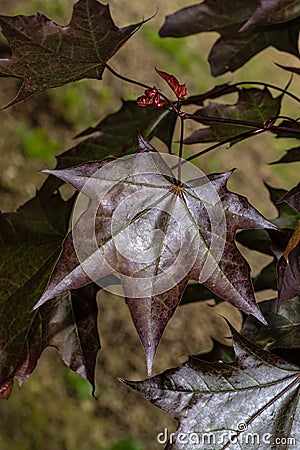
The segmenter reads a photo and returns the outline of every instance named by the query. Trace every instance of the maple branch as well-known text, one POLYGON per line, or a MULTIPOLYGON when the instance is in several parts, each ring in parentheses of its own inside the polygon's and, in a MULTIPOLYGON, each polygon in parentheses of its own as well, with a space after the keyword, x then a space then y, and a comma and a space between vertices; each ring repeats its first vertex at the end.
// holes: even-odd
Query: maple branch
POLYGON ((190 161, 211 151, 227 143, 235 143, 241 140, 243 140, 255 135, 261 133, 268 131, 268 128, 260 128, 258 129, 249 131, 242 133, 239 134, 233 137, 228 138, 221 141, 187 158, 185 158, 185 161, 190 161))
MULTIPOLYGON (((222 123, 234 125, 245 126, 252 127, 256 129, 261 129, 271 131, 276 133, 280 131, 292 133, 300 136, 300 131, 292 128, 282 126, 270 125, 269 120, 265 121, 264 123, 252 122, 247 121, 238 119, 225 118, 210 116, 205 116, 195 115, 187 113, 184 113, 184 118, 193 120, 197 122, 207 122, 222 123)), ((273 122, 276 118, 272 118, 273 122)))

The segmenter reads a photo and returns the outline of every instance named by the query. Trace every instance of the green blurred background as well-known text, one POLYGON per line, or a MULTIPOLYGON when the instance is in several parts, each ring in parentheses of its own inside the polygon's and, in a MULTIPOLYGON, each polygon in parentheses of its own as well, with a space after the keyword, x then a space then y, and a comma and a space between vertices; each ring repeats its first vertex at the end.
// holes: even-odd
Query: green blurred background
MULTIPOLYGON (((53 350, 49 349, 44 353, 34 373, 19 390, 16 385, 9 400, 0 402, 0 450, 61 450, 150 450, 163 447, 157 443, 156 436, 166 428, 171 432, 176 428, 176 422, 120 383, 117 378, 140 379, 146 376, 143 352, 124 302, 118 297, 102 293, 99 297, 99 327, 102 346, 97 365, 97 400, 93 399, 89 384, 66 368, 53 350)), ((33 196, 44 179, 38 170, 55 166, 55 156, 73 145, 72 138, 79 132, 95 123, 120 107, 120 98, 133 99, 142 94, 142 89, 121 82, 106 73, 102 82, 86 80, 42 93, 1 112, 0 148, 1 152, 0 183, 0 207, 2 211, 11 211, 33 196)), ((226 81, 265 81, 285 87, 290 75, 277 67, 273 63, 295 64, 295 58, 271 49, 262 52, 236 73, 212 79, 206 57, 217 36, 214 32, 181 39, 159 39, 158 31, 164 20, 164 16, 192 3, 188 1, 166 0, 148 3, 135 0, 110 0, 112 17, 120 27, 151 16, 156 13, 111 61, 111 65, 123 74, 149 84, 163 85, 156 76, 154 66, 174 74, 182 82, 187 82, 189 94, 198 94, 226 81)), ((275 187, 290 188, 298 182, 300 164, 268 166, 267 163, 278 159, 284 151, 294 145, 264 134, 228 149, 223 148, 203 157, 197 163, 204 172, 223 171, 237 167, 229 188, 243 194, 269 219, 275 215, 275 210, 268 200, 268 194, 263 184, 263 179, 275 187)), ((183 362, 186 355, 211 350, 213 337, 223 340, 230 334, 220 314, 229 317, 234 326, 239 327, 241 323, 240 313, 226 303, 211 309, 208 303, 181 306, 168 326, 159 349, 154 368, 155 373, 183 362)), ((70 0, 0 0, 0 14, 34 14, 38 10, 62 25, 68 23, 74 1, 70 0)), ((4 105, 12 98, 17 88, 16 81, 1 79, 0 104, 4 105)), ((256 270, 268 262, 268 258, 245 252, 256 270)), ((285 101, 283 113, 295 117, 299 114, 294 103, 285 101)), ((199 150, 199 145, 186 148, 186 154, 199 150)), ((290 89, 296 93, 300 83, 294 80, 290 89)), ((234 101, 236 96, 226 96, 223 101, 234 101)))

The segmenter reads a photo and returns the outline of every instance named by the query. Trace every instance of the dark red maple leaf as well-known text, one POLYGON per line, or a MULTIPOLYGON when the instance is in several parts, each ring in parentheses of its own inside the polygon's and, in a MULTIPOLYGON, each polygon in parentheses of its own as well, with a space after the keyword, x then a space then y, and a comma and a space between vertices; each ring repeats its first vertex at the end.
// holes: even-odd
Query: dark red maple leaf
POLYGON ((0 281, 1 297, 0 320, 0 398, 7 398, 11 392, 14 377, 20 384, 32 373, 43 350, 49 346, 55 347, 63 360, 70 368, 88 380, 94 389, 94 375, 97 353, 100 347, 97 325, 97 308, 96 297, 99 287, 92 284, 80 290, 71 292, 57 298, 34 312, 33 307, 44 291, 60 253, 68 228, 70 217, 74 204, 75 196, 64 202, 59 193, 49 194, 42 188, 35 197, 22 206, 15 212, 0 214, 0 281))
POLYGON ((167 444, 164 450, 195 450, 255 449, 267 450, 273 448, 290 450, 298 444, 300 437, 300 430, 298 421, 299 413, 299 367, 272 354, 245 338, 233 329, 233 346, 236 358, 232 363, 222 359, 215 362, 205 361, 203 355, 191 356, 185 363, 146 380, 136 381, 119 380, 137 391, 156 406, 171 415, 178 423, 177 430, 168 437, 162 432, 158 435, 160 442, 167 444))
POLYGON ((77 289, 93 280, 103 284, 105 277, 113 275, 120 279, 131 314, 147 356, 148 370, 150 374, 156 349, 166 325, 174 313, 189 280, 196 280, 202 283, 217 295, 266 323, 255 302, 248 264, 237 249, 234 241, 236 230, 246 228, 264 228, 277 229, 277 227, 262 217, 248 202, 246 198, 227 191, 226 184, 231 172, 211 175, 179 182, 172 170, 175 157, 169 155, 162 156, 150 145, 140 138, 139 152, 129 157, 85 164, 71 169, 47 171, 72 185, 90 198, 89 207, 81 216, 64 242, 63 250, 47 289, 36 306, 40 306, 49 299, 73 289, 77 289), (166 162, 167 156, 172 159, 171 164, 166 162))
POLYGON ((80 0, 74 5, 72 19, 67 26, 61 26, 39 13, 34 16, 0 16, 0 22, 3 33, 10 45, 12 52, 12 58, 0 60, 0 76, 7 77, 15 77, 24 81, 16 97, 9 105, 13 104, 39 91, 59 86, 86 78, 101 79, 106 63, 116 52, 137 30, 143 22, 122 28, 117 28, 111 17, 108 5, 104 5, 95 0, 80 0))
POLYGON ((249 59, 270 45, 281 51, 287 52, 299 57, 298 41, 299 33, 299 3, 286 0, 266 0, 245 2, 244 0, 228 0, 224 1, 212 0, 207 0, 184 8, 167 16, 164 24, 160 30, 160 37, 181 37, 203 32, 217 32, 220 36, 211 49, 208 59, 211 67, 212 76, 218 76, 229 71, 234 71, 245 64, 249 59))

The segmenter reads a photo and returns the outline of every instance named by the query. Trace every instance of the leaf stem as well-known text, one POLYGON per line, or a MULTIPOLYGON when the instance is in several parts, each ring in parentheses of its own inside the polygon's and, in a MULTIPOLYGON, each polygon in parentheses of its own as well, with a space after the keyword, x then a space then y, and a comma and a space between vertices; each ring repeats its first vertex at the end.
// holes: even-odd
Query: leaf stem
MULTIPOLYGON (((184 113, 185 119, 190 119, 199 122, 203 123, 210 122, 230 124, 240 126, 245 126, 252 127, 256 129, 261 129, 271 131, 276 133, 281 131, 286 132, 292 133, 296 135, 300 135, 300 131, 292 128, 286 127, 281 126, 271 125, 268 120, 263 123, 253 122, 237 119, 226 118, 209 116, 203 116, 184 113)), ((273 121, 277 118, 272 118, 273 121)))
POLYGON ((266 128, 259 128, 261 129, 253 130, 236 135, 236 136, 225 139, 205 149, 199 152, 194 155, 192 155, 185 159, 186 161, 190 161, 211 151, 227 143, 234 143, 240 141, 238 140, 243 140, 260 133, 268 131, 268 129, 266 128))
POLYGON ((179 151, 178 158, 179 156, 178 167, 178 179, 179 183, 181 179, 181 172, 182 158, 183 150, 184 132, 184 123, 185 119, 184 116, 180 116, 180 142, 179 151))
POLYGON ((131 79, 120 74, 114 70, 111 66, 106 63, 105 62, 105 67, 115 76, 120 79, 129 83, 142 87, 146 89, 151 89, 151 86, 145 84, 135 80, 131 79))
MULTIPOLYGON (((282 132, 286 132, 292 133, 296 135, 300 135, 300 130, 296 130, 291 128, 279 126, 271 125, 268 120, 263 124, 255 122, 251 122, 243 120, 217 117, 211 117, 185 113, 181 112, 163 93, 161 96, 168 104, 172 109, 177 116, 181 118, 182 124, 184 119, 190 119, 195 121, 204 123, 209 122, 232 124, 232 125, 253 127, 258 130, 262 129, 270 131, 277 133, 281 131, 282 132)), ((129 83, 142 87, 146 89, 151 89, 152 87, 146 84, 129 78, 120 74, 112 68, 109 64, 105 63, 105 67, 115 76, 120 79, 129 83)), ((261 85, 269 87, 277 90, 288 95, 294 99, 298 102, 300 102, 300 99, 293 94, 288 92, 288 91, 271 84, 260 82, 239 82, 232 85, 233 86, 237 86, 246 84, 261 85)))

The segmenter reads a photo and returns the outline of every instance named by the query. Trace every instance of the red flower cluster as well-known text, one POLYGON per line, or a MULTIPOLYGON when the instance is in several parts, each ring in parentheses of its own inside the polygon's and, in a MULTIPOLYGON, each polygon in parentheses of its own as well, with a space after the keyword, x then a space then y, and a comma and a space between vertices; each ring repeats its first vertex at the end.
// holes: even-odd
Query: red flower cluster
MULTIPOLYGON (((138 106, 142 107, 153 106, 156 108, 162 108, 165 104, 165 102, 161 100, 160 94, 157 88, 154 87, 150 89, 146 89, 144 95, 140 96, 137 100, 138 106)), ((167 73, 159 70, 155 68, 156 72, 165 80, 176 95, 179 100, 183 100, 186 96, 187 92, 186 84, 180 85, 178 81, 174 76, 167 73)))
POLYGON ((146 107, 152 105, 157 108, 161 108, 163 107, 165 103, 161 100, 160 95, 157 88, 153 87, 154 88, 145 90, 145 94, 137 99, 137 102, 138 106, 142 107, 146 107))

